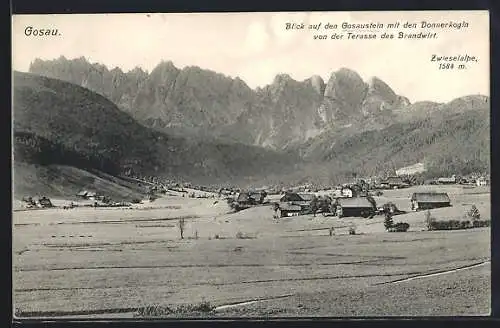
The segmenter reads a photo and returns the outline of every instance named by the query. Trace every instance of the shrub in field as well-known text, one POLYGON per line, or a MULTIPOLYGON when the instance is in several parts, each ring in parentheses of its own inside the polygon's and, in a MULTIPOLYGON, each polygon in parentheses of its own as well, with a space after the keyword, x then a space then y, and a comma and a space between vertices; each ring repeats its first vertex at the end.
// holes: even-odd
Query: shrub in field
POLYGON ((466 220, 467 221, 461 221, 461 229, 467 229, 472 227, 472 225, 470 221, 466 220))
POLYGON ((216 307, 206 300, 198 304, 185 304, 174 307, 158 305, 149 306, 140 308, 138 308, 134 314, 135 317, 163 317, 174 314, 176 315, 189 314, 204 313, 208 313, 212 312, 216 307))
POLYGON ((448 220, 444 220, 440 221, 436 221, 432 222, 430 230, 453 230, 466 229, 473 228, 486 227, 490 226, 490 220, 474 220, 471 225, 471 221, 448 220))
POLYGON ((198 312, 210 312, 214 310, 215 308, 215 306, 211 304, 211 303, 207 301, 204 301, 193 307, 194 310, 198 312))
POLYGON ((220 236, 217 234, 215 234, 214 239, 220 239, 220 236))
POLYGON ((178 226, 179 230, 181 239, 183 239, 185 227, 185 219, 186 218, 182 217, 180 219, 179 217, 178 226))
POLYGON ((426 210, 428 211, 425 214, 425 219, 426 225, 428 230, 434 230, 433 227, 433 225, 436 220, 431 215, 430 210, 426 210))
POLYGON ((475 205, 472 205, 470 210, 466 213, 467 218, 471 219, 473 221, 480 220, 480 215, 479 211, 475 205))
POLYGON ((349 235, 355 235, 356 233, 356 231, 354 227, 350 227, 349 230, 349 235))
POLYGON ((388 230, 392 227, 394 223, 393 222, 392 215, 390 213, 386 213, 385 216, 384 223, 384 227, 388 230))
POLYGON ((388 228, 389 232, 405 232, 409 229, 410 225, 408 223, 404 222, 400 222, 393 224, 389 229, 388 228))
POLYGON ((475 220, 477 221, 473 221, 473 226, 474 228, 485 227, 489 227, 490 225, 490 220, 475 220))

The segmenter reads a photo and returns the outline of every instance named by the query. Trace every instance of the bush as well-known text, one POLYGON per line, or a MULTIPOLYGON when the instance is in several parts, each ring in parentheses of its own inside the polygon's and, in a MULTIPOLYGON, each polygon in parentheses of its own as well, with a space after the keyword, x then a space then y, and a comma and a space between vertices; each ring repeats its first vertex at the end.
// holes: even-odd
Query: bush
POLYGON ((426 214, 425 212, 425 220, 427 228, 428 231, 433 230, 433 225, 436 220, 431 215, 430 210, 427 210, 426 214))
POLYGON ((349 230, 349 235, 356 235, 356 232, 354 227, 350 227, 349 230))
POLYGON ((467 220, 465 221, 453 220, 445 220, 441 221, 433 221, 429 230, 453 230, 466 229, 484 227, 490 227, 490 220, 476 220, 471 222, 467 220))
POLYGON ((467 220, 466 221, 462 221, 461 224, 461 229, 467 229, 471 227, 472 227, 471 222, 467 220))
POLYGON ((399 222, 395 224, 394 223, 390 229, 389 227, 389 232, 407 232, 410 226, 408 223, 404 222, 399 222))
POLYGON ((236 212, 240 211, 243 208, 241 208, 239 203, 235 201, 234 201, 229 204, 229 205, 232 210, 236 212))
POLYGON ((180 232, 180 236, 182 240, 183 238, 183 236, 185 228, 185 219, 186 218, 183 217, 179 218, 178 225, 178 227, 180 232))
POLYGON ((489 227, 490 225, 490 220, 475 220, 477 221, 473 221, 473 226, 474 228, 485 227, 489 227))
POLYGON ((198 304, 184 304, 174 307, 155 305, 136 309, 135 317, 162 317, 174 314, 177 315, 197 313, 208 313, 212 312, 216 307, 206 300, 198 304))
POLYGON ((466 213, 467 218, 468 218, 474 221, 480 220, 480 215, 479 211, 475 205, 472 205, 470 210, 466 213))
POLYGON ((393 221, 392 217, 390 213, 386 213, 385 216, 384 223, 384 227, 388 230, 393 227, 393 221))

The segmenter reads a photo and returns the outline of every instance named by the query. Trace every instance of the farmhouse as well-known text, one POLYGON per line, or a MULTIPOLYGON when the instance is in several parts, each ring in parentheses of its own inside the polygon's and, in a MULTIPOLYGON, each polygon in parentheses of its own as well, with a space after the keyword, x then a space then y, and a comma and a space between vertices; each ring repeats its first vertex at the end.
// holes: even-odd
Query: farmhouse
POLYGON ((366 218, 371 217, 375 215, 376 209, 376 204, 372 197, 354 197, 352 198, 338 198, 335 203, 337 216, 340 217, 362 217, 366 218))
POLYGON ((85 190, 81 190, 77 195, 79 197, 86 199, 96 199, 97 195, 97 193, 95 192, 85 190))
POLYGON ((287 216, 298 215, 302 214, 307 213, 312 209, 311 204, 315 198, 315 194, 299 193, 287 193, 280 199, 280 203, 278 208, 281 217, 287 216))
POLYGON ((483 177, 481 177, 476 180, 476 185, 479 186, 485 186, 489 185, 489 180, 483 177))
POLYGON ((402 177, 398 176, 393 176, 386 178, 382 183, 383 186, 393 189, 403 188, 409 186, 403 181, 402 177))
POLYGON ((241 205, 255 205, 263 203, 264 200, 266 196, 267 196, 265 192, 243 192, 239 194, 237 199, 235 200, 241 205))
POLYGON ((279 217, 297 216, 303 213, 304 209, 304 207, 300 205, 296 205, 292 203, 280 203, 278 209, 279 213, 279 217))
POLYGON ((451 176, 453 177, 442 177, 438 178, 437 183, 440 184, 453 184, 457 183, 457 180, 455 175, 451 176))
POLYGON ((45 197, 40 197, 38 201, 39 207, 46 208, 53 207, 53 205, 49 198, 45 197))
POLYGON ((290 193, 285 193, 285 194, 280 200, 280 202, 291 202, 299 204, 300 203, 305 203, 309 204, 314 198, 315 196, 314 194, 304 193, 300 193, 288 192, 290 193))
POLYGON ((412 210, 421 210, 452 206, 451 205, 451 201, 447 193, 425 192, 419 193, 413 193, 411 200, 411 206, 412 210))
POLYGON ((352 188, 348 186, 343 186, 341 190, 341 197, 344 197, 349 198, 354 197, 354 192, 352 188))

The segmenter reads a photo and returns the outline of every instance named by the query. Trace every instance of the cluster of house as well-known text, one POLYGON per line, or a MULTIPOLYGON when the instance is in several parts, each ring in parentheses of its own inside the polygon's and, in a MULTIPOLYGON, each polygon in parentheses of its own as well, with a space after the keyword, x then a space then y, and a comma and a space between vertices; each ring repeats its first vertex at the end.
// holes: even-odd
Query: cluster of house
MULTIPOLYGON (((401 211, 393 204, 389 203, 378 208, 374 196, 379 195, 370 191, 369 185, 351 184, 344 184, 324 193, 316 192, 318 193, 311 192, 308 188, 303 186, 296 191, 290 189, 282 192, 279 201, 274 203, 274 207, 277 217, 282 217, 293 216, 316 213, 323 213, 323 215, 335 215, 339 217, 359 217, 370 218, 377 214, 390 213, 394 215, 405 213, 401 211)), ((451 206, 451 202, 449 197, 446 193, 430 192, 417 192, 412 194, 410 199, 411 205, 411 209, 416 211, 420 210, 451 206)), ((248 191, 246 192, 240 192, 235 199, 230 198, 230 204, 235 210, 240 210, 265 203, 265 200, 268 193, 264 191, 248 191)), ((386 188, 403 188, 408 185, 401 179, 385 179, 386 188)))
POLYGON ((319 196, 309 193, 298 193, 290 192, 282 196, 279 202, 275 204, 275 209, 277 216, 281 217, 296 216, 306 214, 311 214, 321 213, 325 216, 331 214, 341 217, 360 217, 369 218, 375 216, 377 208, 375 200, 371 197, 355 197, 344 194, 339 197, 323 196, 319 196))
POLYGON ((43 196, 38 198, 34 198, 30 196, 26 197, 22 197, 24 198, 22 199, 25 203, 27 208, 47 208, 54 207, 51 201, 48 197, 43 196))
POLYGON ((487 175, 473 175, 462 177, 457 176, 453 175, 450 177, 441 177, 437 179, 433 180, 429 180, 425 181, 425 184, 456 184, 467 185, 486 186, 490 185, 490 177, 487 175))
MULTIPOLYGON (((351 195, 346 193, 338 196, 319 196, 309 193, 286 193, 274 207, 278 217, 294 216, 315 213, 321 213, 325 215, 333 214, 339 217, 356 217, 371 218, 377 214, 391 213, 393 215, 402 214, 406 212, 400 211, 394 204, 388 203, 378 208, 374 197, 370 196, 351 195)), ((410 199, 411 205, 411 209, 415 211, 451 206, 451 202, 447 193, 431 192, 417 192, 412 194, 410 199)))
MULTIPOLYGON (((382 178, 374 177, 359 179, 352 183, 339 185, 333 189, 315 187, 309 184, 292 187, 268 187, 256 189, 249 191, 243 191, 236 187, 214 187, 194 186, 189 183, 167 183, 168 189, 181 190, 186 187, 214 193, 219 196, 227 199, 232 208, 239 210, 266 203, 266 195, 281 195, 280 201, 275 203, 275 209, 279 217, 291 216, 317 212, 336 215, 340 217, 353 216, 370 218, 379 213, 389 212, 398 214, 403 212, 399 210, 392 204, 388 203, 378 208, 373 196, 379 196, 377 189, 399 189, 406 188, 419 183, 432 184, 475 184, 479 186, 489 185, 489 176, 479 176, 459 177, 454 175, 450 177, 443 177, 433 180, 417 182, 413 175, 404 173, 417 173, 423 170, 422 165, 419 163, 393 175, 382 178)), ((451 206, 450 199, 446 193, 428 192, 412 193, 410 201, 412 210, 420 210, 451 206)), ((150 179, 152 183, 160 181, 150 179)))

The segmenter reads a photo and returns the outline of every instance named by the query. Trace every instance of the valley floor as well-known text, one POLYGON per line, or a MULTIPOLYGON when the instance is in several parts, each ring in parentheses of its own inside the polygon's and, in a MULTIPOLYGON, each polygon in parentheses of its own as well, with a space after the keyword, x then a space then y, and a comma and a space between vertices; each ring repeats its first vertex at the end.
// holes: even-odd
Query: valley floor
MULTIPOLYGON (((13 211, 13 293, 15 311, 19 317, 135 317, 140 309, 163 309, 206 301, 216 307, 209 317, 288 316, 391 316, 434 315, 488 315, 490 311, 490 228, 450 231, 424 231, 424 212, 410 213, 394 217, 394 222, 403 221, 411 225, 408 233, 386 233, 381 216, 372 219, 301 216, 274 221, 271 206, 256 207, 236 213, 228 213, 229 209, 223 200, 186 198, 169 196, 135 209, 107 208, 86 208, 13 211), (178 225, 181 216, 186 220, 184 239, 180 239, 178 225), (357 235, 347 234, 350 227, 356 228, 357 235), (334 235, 330 236, 328 230, 334 226, 334 235)), ((484 218, 489 218, 489 192, 449 190, 454 207, 433 210, 431 214, 442 219, 461 216, 469 204, 475 203, 484 218)), ((377 201, 392 200, 405 211, 412 190, 390 191, 377 201)), ((194 315, 189 313, 166 313, 162 315, 180 317, 194 315)))

